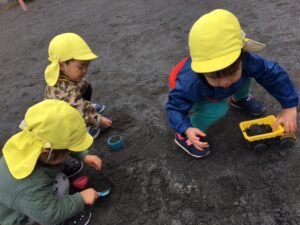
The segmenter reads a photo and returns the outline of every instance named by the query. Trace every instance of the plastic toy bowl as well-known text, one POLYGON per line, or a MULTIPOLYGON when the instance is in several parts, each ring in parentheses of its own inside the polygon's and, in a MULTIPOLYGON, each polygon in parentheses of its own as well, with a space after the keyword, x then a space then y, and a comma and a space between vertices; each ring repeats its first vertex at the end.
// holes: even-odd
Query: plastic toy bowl
POLYGON ((74 181, 73 182, 73 187, 77 189, 85 189, 87 185, 88 181, 88 177, 87 176, 83 176, 78 178, 74 181))
POLYGON ((276 122, 276 118, 273 114, 269 116, 263 118, 246 121, 240 123, 239 125, 245 139, 250 142, 265 139, 272 138, 283 135, 284 131, 285 131, 283 126, 280 123, 278 126, 273 132, 257 135, 252 136, 248 136, 246 132, 246 129, 251 127, 251 126, 255 124, 259 125, 266 124, 271 126, 276 122))
POLYGON ((120 135, 114 135, 110 137, 109 137, 107 142, 110 148, 115 150, 119 150, 124 147, 124 141, 122 136, 120 135))

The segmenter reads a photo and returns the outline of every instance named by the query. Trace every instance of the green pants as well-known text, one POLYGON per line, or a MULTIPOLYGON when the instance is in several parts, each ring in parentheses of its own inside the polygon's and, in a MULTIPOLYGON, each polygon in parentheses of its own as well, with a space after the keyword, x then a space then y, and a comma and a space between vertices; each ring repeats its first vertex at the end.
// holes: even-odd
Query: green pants
MULTIPOLYGON (((223 100, 218 102, 214 102, 204 99, 202 99, 196 102, 195 102, 190 111, 190 119, 193 126, 203 131, 205 131, 213 124, 224 116, 225 116, 228 110, 228 104, 226 100, 223 100)), ((243 98, 248 97, 249 93, 252 83, 252 79, 248 79, 242 87, 234 93, 234 97, 237 101, 243 98)))

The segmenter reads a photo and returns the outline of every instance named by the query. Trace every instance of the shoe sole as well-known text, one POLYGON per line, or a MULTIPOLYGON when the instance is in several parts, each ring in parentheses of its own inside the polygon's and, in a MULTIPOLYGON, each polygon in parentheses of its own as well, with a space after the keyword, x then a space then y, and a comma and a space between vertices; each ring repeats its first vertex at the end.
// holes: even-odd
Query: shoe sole
POLYGON ((256 113, 251 113, 236 105, 230 101, 229 103, 233 108, 243 112, 245 112, 251 115, 255 116, 259 116, 264 114, 266 110, 266 107, 264 107, 263 111, 260 113, 254 114, 256 113))
POLYGON ((193 157, 196 158, 202 158, 208 155, 209 155, 210 151, 208 151, 206 155, 200 156, 195 155, 191 153, 184 147, 175 139, 174 139, 176 144, 180 147, 187 153, 193 157))
POLYGON ((92 103, 93 106, 98 114, 100 114, 105 110, 106 106, 102 104, 103 107, 102 107, 98 112, 95 107, 96 103, 92 103))
POLYGON ((90 128, 92 127, 87 127, 87 132, 94 138, 92 139, 96 139, 99 135, 101 131, 101 128, 98 128, 98 130, 96 134, 94 135, 90 134, 90 128))
POLYGON ((75 176, 80 173, 83 169, 84 166, 82 161, 80 161, 81 165, 80 169, 78 170, 73 174, 69 176, 66 177, 71 178, 75 176))
POLYGON ((103 113, 106 107, 103 105, 102 109, 98 111, 98 115, 99 114, 103 113))
POLYGON ((90 221, 92 213, 91 215, 91 211, 89 214, 89 218, 88 219, 85 223, 84 225, 88 225, 90 221))
POLYGON ((96 139, 99 135, 101 131, 99 127, 99 129, 98 131, 93 137, 93 139, 96 139))

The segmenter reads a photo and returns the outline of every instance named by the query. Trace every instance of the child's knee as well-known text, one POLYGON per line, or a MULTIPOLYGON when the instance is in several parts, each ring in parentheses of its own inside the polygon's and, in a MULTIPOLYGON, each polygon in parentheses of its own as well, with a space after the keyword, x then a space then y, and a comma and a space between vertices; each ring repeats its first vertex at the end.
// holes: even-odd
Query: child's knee
POLYGON ((200 114, 201 114, 205 117, 210 118, 213 120, 217 120, 221 118, 227 114, 229 107, 227 101, 223 100, 222 101, 214 103, 207 104, 199 110, 200 114))
POLYGON ((220 102, 222 103, 217 104, 217 105, 214 109, 215 113, 214 111, 215 117, 220 118, 224 117, 227 113, 229 108, 228 103, 225 101, 220 102))

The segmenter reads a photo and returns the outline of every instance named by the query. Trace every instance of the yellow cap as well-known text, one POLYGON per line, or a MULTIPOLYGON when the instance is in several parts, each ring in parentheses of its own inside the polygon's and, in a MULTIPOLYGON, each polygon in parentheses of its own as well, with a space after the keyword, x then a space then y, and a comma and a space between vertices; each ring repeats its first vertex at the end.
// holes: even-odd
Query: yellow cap
POLYGON ((74 33, 64 33, 54 37, 50 42, 48 52, 49 56, 48 60, 52 63, 48 65, 45 71, 45 77, 46 81, 49 86, 54 86, 58 80, 59 74, 59 62, 62 62, 73 59, 80 60, 92 60, 98 58, 92 51, 84 40, 78 35, 74 33))
POLYGON ((31 174, 43 149, 48 148, 55 150, 69 149, 70 151, 79 152, 83 151, 89 148, 93 142, 93 139, 87 131, 85 123, 82 117, 78 111, 67 103, 63 101, 50 99, 41 102, 29 108, 26 113, 24 120, 19 127, 23 130, 16 134, 9 139, 4 146, 3 151, 3 155, 6 161, 11 174, 17 179, 21 179, 26 177, 31 174))
POLYGON ((239 56, 244 45, 249 47, 244 50, 251 50, 250 45, 245 45, 246 42, 253 41, 251 43, 265 45, 245 38, 239 22, 235 15, 230 12, 223 9, 217 9, 204 15, 197 20, 192 27, 189 34, 189 47, 192 60, 191 66, 194 71, 200 73, 205 73, 218 71, 231 65, 239 56))

